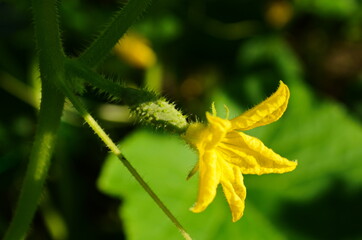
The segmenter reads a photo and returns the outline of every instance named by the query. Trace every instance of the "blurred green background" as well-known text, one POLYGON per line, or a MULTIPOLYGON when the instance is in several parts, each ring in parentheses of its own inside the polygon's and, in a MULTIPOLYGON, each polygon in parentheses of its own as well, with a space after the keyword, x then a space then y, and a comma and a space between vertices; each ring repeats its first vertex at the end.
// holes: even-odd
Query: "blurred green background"
MULTIPOLYGON (((132 86, 149 88, 162 94, 172 101, 192 120, 202 120, 214 100, 220 116, 224 117, 223 103, 228 106, 232 117, 257 104, 276 90, 280 79, 290 87, 291 97, 288 109, 279 121, 270 125, 248 131, 281 155, 299 163, 295 171, 281 175, 245 176, 247 191, 246 210, 242 220, 231 223, 231 215, 221 189, 214 202, 203 213, 195 214, 188 211, 196 199, 197 187, 197 175, 187 182, 185 178, 197 160, 196 153, 186 146, 178 136, 140 127, 129 120, 127 107, 108 102, 108 97, 89 87, 83 98, 90 110, 115 140, 119 141, 123 152, 195 239, 362 239, 362 3, 358 0, 270 0, 266 1, 238 0, 157 0, 131 29, 127 36, 136 36, 132 42, 139 41, 140 49, 124 41, 123 51, 112 53, 97 70, 105 76, 132 86), (136 57, 146 60, 137 63, 136 57)), ((39 209, 27 239, 182 239, 177 230, 150 199, 118 161, 108 154, 107 149, 67 104, 64 114, 53 162, 39 209)), ((0 4, 0 204, 0 237, 4 234, 15 208, 36 126, 36 107, 39 101, 39 77, 29 0, 2 0, 0 4)), ((61 0, 59 10, 66 54, 74 57, 82 52, 118 8, 126 2, 112 0, 61 0)))

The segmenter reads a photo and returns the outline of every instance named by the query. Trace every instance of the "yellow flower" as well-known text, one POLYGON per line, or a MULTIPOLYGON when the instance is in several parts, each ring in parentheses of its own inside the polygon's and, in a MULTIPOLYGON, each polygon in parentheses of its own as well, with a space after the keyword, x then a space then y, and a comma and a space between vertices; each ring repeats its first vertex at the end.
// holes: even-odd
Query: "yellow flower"
POLYGON ((115 46, 113 50, 115 54, 130 64, 136 67, 144 69, 144 68, 148 68, 152 66, 157 62, 157 58, 155 53, 149 45, 147 39, 140 36, 134 33, 130 32, 123 36, 115 46))
POLYGON ((214 115, 206 113, 208 124, 196 123, 190 124, 184 136, 185 140, 198 150, 199 160, 194 169, 190 172, 189 176, 193 175, 199 169, 199 189, 197 201, 190 210, 197 213, 203 211, 213 200, 216 194, 218 184, 221 183, 225 195, 231 210, 233 223, 242 217, 245 205, 246 191, 243 181, 243 174, 252 174, 283 173, 291 171, 296 168, 297 162, 288 160, 282 157, 265 146, 259 139, 247 135, 239 131, 247 130, 274 122, 280 118, 286 110, 290 93, 288 88, 284 83, 280 81, 280 85, 277 91, 271 96, 258 105, 239 116, 230 120, 220 118, 214 115))

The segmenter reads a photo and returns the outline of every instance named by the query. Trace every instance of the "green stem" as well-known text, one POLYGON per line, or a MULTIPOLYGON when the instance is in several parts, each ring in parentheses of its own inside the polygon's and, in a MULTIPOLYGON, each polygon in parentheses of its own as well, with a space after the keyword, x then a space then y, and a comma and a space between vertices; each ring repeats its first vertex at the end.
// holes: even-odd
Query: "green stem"
POLYGON ((117 83, 111 81, 102 77, 102 76, 95 72, 84 64, 77 62, 79 61, 69 60, 65 64, 66 70, 73 76, 77 76, 83 79, 99 89, 105 92, 118 99, 122 99, 123 103, 130 106, 135 105, 146 102, 154 101, 159 98, 154 93, 143 90, 125 87, 117 83))
POLYGON ((136 180, 144 189, 161 209, 174 224, 178 228, 182 235, 186 240, 191 240, 191 238, 176 218, 164 204, 154 192, 150 187, 143 179, 137 171, 131 164, 122 154, 118 147, 112 140, 104 131, 92 116, 88 112, 82 103, 72 92, 69 88, 65 87, 64 86, 64 90, 67 96, 74 106, 93 130, 101 139, 111 151, 114 155, 115 154, 133 176, 136 180))
POLYGON ((15 214, 6 234, 4 240, 18 240, 24 238, 34 215, 40 198, 50 163, 51 156, 55 145, 56 135, 60 122, 64 101, 64 96, 55 88, 54 83, 62 81, 63 69, 63 55, 59 33, 59 26, 57 21, 56 4, 56 0, 32 0, 36 38, 39 50, 39 61, 42 80, 42 99, 39 112, 38 125, 32 150, 30 156, 30 158, 15 214))
POLYGON ((28 166, 18 202, 14 217, 6 234, 4 240, 16 240, 24 238, 34 215, 42 192, 44 183, 46 178, 51 157, 55 143, 57 130, 59 126, 64 100, 63 96, 55 92, 49 91, 48 87, 43 86, 43 91, 42 102, 39 114, 39 122, 28 166))
POLYGON ((80 61, 84 62, 90 67, 96 67, 109 53, 115 45, 132 24, 133 24, 147 8, 150 4, 151 0, 129 0, 127 4, 120 10, 116 14, 114 18, 101 34, 100 34, 85 52, 79 57, 80 61))
POLYGON ((181 111, 177 110, 173 104, 168 102, 166 99, 158 97, 155 93, 143 90, 125 87, 119 84, 106 79, 94 72, 88 67, 77 61, 72 60, 66 61, 65 65, 66 71, 70 73, 72 76, 76 76, 83 79, 104 92, 111 95, 113 99, 120 100, 125 104, 129 105, 133 118, 143 124, 181 134, 184 133, 188 125, 186 120, 186 116, 183 115, 181 111))

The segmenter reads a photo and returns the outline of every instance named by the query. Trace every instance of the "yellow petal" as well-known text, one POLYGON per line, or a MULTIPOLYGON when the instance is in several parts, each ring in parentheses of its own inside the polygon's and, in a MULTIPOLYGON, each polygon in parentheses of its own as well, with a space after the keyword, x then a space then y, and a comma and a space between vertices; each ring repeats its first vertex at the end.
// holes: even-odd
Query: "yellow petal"
POLYGON ((206 127, 207 126, 201 123, 191 123, 187 129, 185 135, 184 133, 183 137, 187 143, 191 144, 191 146, 198 148, 202 148, 203 146, 204 139, 207 138, 208 133, 207 132, 206 127))
POLYGON ((280 80, 280 85, 278 89, 275 93, 265 100, 256 106, 251 109, 247 111, 243 114, 231 120, 230 120, 232 124, 232 128, 236 130, 248 130, 256 127, 265 125, 273 122, 279 119, 283 114, 286 110, 290 94, 288 87, 280 80))
POLYGON ((217 155, 215 150, 209 150, 211 151, 199 152, 200 157, 199 162, 199 174, 200 172, 199 181, 199 189, 197 202, 189 209, 196 213, 204 210, 213 200, 216 194, 217 187, 220 181, 220 170, 218 164, 217 155))
POLYGON ((230 131, 231 125, 230 121, 225 119, 220 118, 212 115, 207 112, 206 115, 208 122, 208 126, 207 130, 208 132, 208 136, 204 135, 204 140, 206 144, 206 148, 212 148, 216 147, 229 131, 230 131))
POLYGON ((222 165, 222 171, 221 182, 223 189, 225 195, 232 213, 232 219, 234 223, 241 218, 243 214, 245 206, 246 190, 245 186, 243 182, 243 177, 239 168, 227 163, 222 165))
POLYGON ((211 126, 219 129, 220 132, 226 132, 230 131, 230 130, 232 126, 229 120, 220 118, 221 117, 214 116, 207 112, 206 111, 206 116, 209 126, 211 126))
POLYGON ((241 132, 229 132, 220 144, 218 145, 217 150, 220 154, 224 160, 237 166, 238 166, 243 174, 258 174, 258 175, 270 173, 282 173, 291 171, 295 169, 298 163, 287 159, 282 157, 269 148, 268 148, 258 139, 254 137, 249 136, 241 132))

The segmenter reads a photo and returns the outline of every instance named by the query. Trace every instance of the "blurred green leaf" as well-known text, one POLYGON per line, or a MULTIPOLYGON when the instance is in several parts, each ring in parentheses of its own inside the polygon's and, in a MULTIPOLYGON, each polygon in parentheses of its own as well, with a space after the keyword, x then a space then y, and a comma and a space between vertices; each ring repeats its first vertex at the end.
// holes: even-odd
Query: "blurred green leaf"
POLYGON ((332 1, 326 0, 298 0, 300 1, 295 1, 297 9, 300 9, 304 11, 311 12, 319 16, 330 17, 349 17, 354 14, 355 14, 358 9, 360 2, 357 1, 359 0, 336 0, 332 1))
POLYGON ((155 17, 146 19, 142 22, 135 25, 135 31, 139 32, 151 40, 155 44, 153 45, 161 46, 166 43, 176 39, 182 32, 182 26, 180 20, 174 15, 167 13, 163 13, 155 17))

